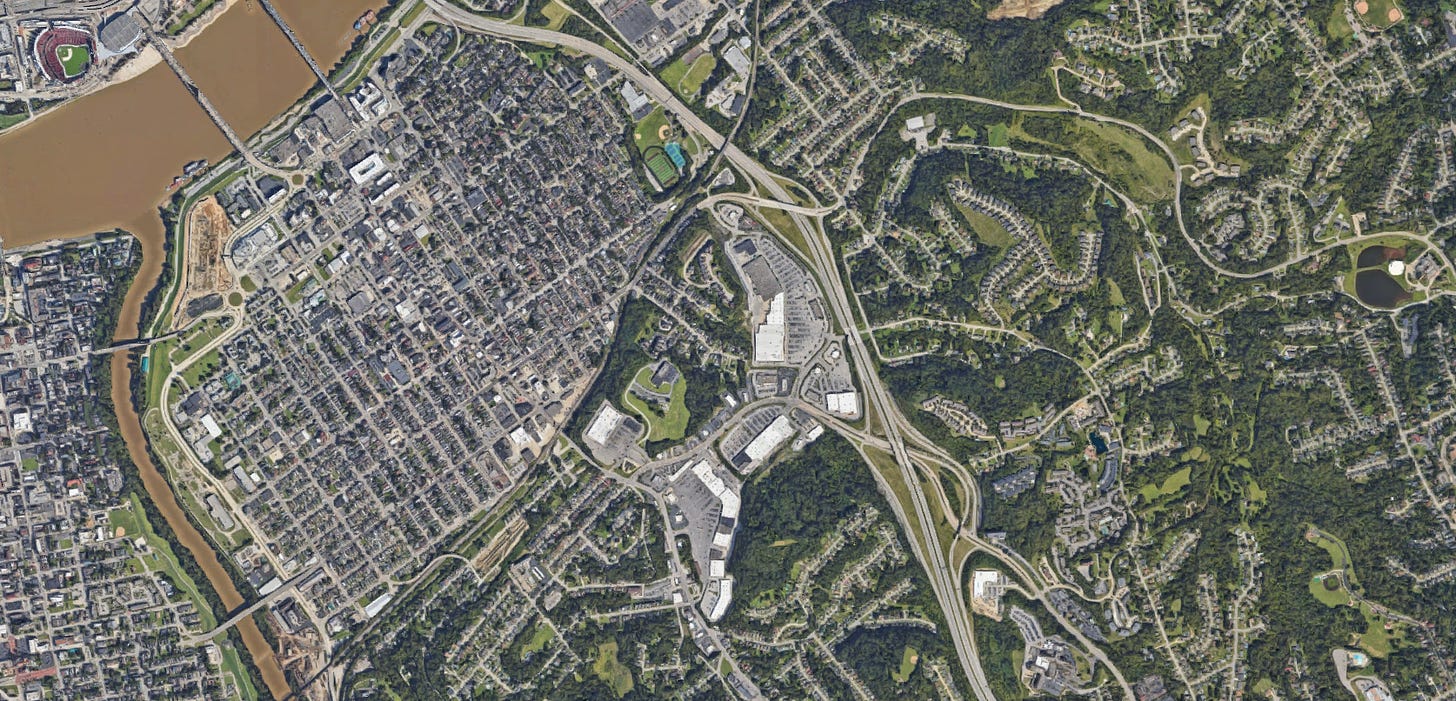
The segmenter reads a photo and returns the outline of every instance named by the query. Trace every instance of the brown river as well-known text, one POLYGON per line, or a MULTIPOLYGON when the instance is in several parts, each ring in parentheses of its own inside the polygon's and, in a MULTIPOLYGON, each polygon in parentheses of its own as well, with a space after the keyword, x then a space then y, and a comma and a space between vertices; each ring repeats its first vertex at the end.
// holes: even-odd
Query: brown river
MULTIPOLYGON (((143 263, 122 307, 115 338, 136 338, 141 331, 140 305, 159 279, 166 235, 157 212, 171 181, 185 163, 199 158, 218 163, 230 152, 230 145, 165 64, 160 64, 134 78, 73 101, 21 127, 0 134, 0 239, 6 249, 120 228, 132 233, 142 243, 143 263)), ((302 96, 314 84, 315 76, 266 13, 251 0, 242 0, 226 10, 176 54, 190 75, 238 134, 252 135, 302 96)), ((149 495, 230 611, 245 602, 207 540, 190 524, 165 479, 146 453, 140 418, 131 407, 129 354, 113 355, 111 394, 125 441, 149 495)), ((353 23, 364 11, 381 7, 385 0, 272 0, 314 59, 327 67, 339 61, 354 37, 353 23)), ((237 626, 273 697, 282 699, 291 691, 275 655, 253 620, 247 618, 237 626)))

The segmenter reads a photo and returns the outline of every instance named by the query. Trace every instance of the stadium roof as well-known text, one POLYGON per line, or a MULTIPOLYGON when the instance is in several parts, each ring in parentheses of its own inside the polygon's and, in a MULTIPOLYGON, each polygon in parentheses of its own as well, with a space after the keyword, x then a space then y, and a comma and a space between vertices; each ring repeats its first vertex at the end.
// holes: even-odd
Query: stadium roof
POLYGON ((130 49, 142 35, 142 28, 130 14, 122 13, 109 20, 99 29, 99 39, 103 47, 113 53, 123 53, 130 49))

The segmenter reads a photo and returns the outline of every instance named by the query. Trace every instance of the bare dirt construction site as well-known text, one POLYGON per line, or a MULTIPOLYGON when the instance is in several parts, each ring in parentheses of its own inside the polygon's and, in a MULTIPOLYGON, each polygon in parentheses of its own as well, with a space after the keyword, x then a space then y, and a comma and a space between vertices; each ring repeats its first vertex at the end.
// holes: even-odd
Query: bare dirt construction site
POLYGON ((1014 18, 1024 18, 1033 20, 1041 18, 1047 11, 1063 2, 1065 0, 1004 0, 1000 5, 988 12, 987 16, 988 20, 996 20, 1014 18))
POLYGON ((235 282, 222 261, 222 248, 231 233, 232 228, 222 207, 212 195, 196 203, 187 215, 186 228, 187 248, 181 288, 174 316, 174 328, 182 328, 202 314, 222 306, 224 294, 233 289, 235 282))
MULTIPOLYGON (((279 664, 297 679, 308 679, 317 672, 318 661, 322 652, 322 647, 316 635, 310 630, 305 629, 305 634, 297 635, 290 633, 276 619, 272 620, 274 631, 279 631, 278 636, 279 664)), ((328 701, 328 684, 314 684, 298 698, 314 701, 328 701)))

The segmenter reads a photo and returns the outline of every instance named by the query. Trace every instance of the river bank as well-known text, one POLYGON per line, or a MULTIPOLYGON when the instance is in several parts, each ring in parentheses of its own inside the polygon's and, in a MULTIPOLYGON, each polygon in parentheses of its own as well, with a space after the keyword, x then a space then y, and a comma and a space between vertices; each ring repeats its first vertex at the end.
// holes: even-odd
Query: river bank
MULTIPOLYGON (((104 89, 71 101, 0 136, 0 238, 7 250, 93 235, 99 231, 122 229, 138 239, 143 259, 121 304, 114 335, 115 339, 139 338, 149 296, 162 288, 169 233, 157 210, 171 193, 167 186, 187 161, 221 162, 232 148, 170 69, 149 49, 104 89)), ((253 134, 303 96, 316 82, 307 65, 256 3, 230 0, 180 41, 179 58, 239 133, 253 134)), ((191 555, 226 610, 237 609, 246 602, 211 543, 193 524, 151 456, 132 390, 136 355, 117 352, 110 360, 111 398, 120 433, 146 493, 182 547, 191 555)), ((317 3, 306 0, 276 0, 279 10, 321 65, 335 65, 351 44, 358 14, 382 4, 379 0, 317 3)), ((283 699, 291 690, 270 644, 251 617, 235 628, 272 696, 283 699)))

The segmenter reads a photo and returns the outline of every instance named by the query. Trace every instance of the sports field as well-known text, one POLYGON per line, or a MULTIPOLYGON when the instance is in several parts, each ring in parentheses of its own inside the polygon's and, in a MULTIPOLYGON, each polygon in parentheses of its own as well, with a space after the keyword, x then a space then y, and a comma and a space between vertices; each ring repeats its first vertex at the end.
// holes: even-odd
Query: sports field
POLYGON ((643 152, 646 165, 661 186, 666 189, 678 181, 678 172, 662 148, 655 146, 643 152))
POLYGON ((1387 28, 1404 19, 1404 13, 1394 0, 1356 0, 1354 7, 1357 15, 1361 20, 1378 29, 1387 28))
POLYGON ((671 128, 666 114, 662 107, 658 107, 640 121, 634 129, 634 143, 640 151, 644 153, 653 146, 660 146, 671 134, 671 128))
POLYGON ((71 45, 67 44, 56 47, 56 55, 62 66, 66 78, 74 78, 84 72, 90 63, 90 55, 88 49, 83 45, 71 45))

